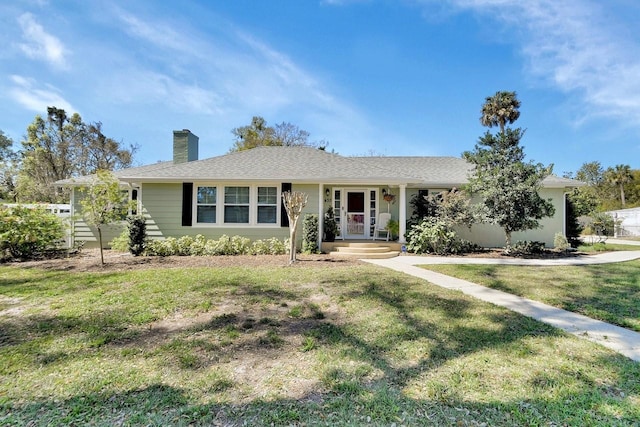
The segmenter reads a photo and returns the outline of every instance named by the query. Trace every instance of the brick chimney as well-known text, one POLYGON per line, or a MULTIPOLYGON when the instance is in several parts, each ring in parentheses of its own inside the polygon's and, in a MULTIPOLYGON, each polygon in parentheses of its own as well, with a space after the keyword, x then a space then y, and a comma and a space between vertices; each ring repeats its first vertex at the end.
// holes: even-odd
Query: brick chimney
POLYGON ((199 138, 188 129, 181 130, 173 130, 173 163, 178 164, 198 160, 198 146, 199 138))

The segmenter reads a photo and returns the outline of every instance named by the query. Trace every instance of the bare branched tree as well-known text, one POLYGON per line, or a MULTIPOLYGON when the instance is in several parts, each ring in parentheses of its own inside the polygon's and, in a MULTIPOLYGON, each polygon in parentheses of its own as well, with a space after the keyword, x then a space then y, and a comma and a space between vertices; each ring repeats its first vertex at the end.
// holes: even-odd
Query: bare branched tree
POLYGON ((289 219, 290 239, 290 245, 289 264, 296 262, 296 234, 297 224, 303 209, 306 205, 308 200, 308 196, 306 193, 294 191, 290 192, 286 191, 282 195, 284 206, 289 219))

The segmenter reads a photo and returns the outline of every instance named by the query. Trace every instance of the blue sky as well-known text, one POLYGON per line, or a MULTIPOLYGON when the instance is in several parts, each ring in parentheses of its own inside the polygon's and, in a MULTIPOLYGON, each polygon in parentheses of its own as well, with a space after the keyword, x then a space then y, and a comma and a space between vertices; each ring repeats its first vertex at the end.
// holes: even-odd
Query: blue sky
POLYGON ((344 155, 458 155, 472 148, 485 129, 478 123, 483 99, 499 90, 515 90, 522 103, 521 117, 515 124, 527 130, 522 141, 529 160, 554 165, 555 174, 576 170, 585 162, 599 160, 605 167, 621 163, 640 169, 640 37, 636 29, 640 18, 640 3, 635 0, 387 0, 213 0, 209 1, 25 0, 0 4, 0 129, 18 143, 36 114, 46 115, 46 107, 52 105, 81 114, 85 122, 101 121, 106 135, 123 142, 140 145, 135 162, 145 164, 171 159, 173 129, 188 128, 200 137, 200 159, 226 153, 233 144, 231 129, 248 124, 254 115, 263 116, 270 125, 288 121, 311 133, 311 140, 327 140, 330 148, 344 155))

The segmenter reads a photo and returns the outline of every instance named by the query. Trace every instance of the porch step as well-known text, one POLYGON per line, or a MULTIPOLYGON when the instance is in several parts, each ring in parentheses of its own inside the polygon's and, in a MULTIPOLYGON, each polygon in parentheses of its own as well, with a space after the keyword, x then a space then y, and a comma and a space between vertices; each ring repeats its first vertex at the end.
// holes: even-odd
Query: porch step
POLYGON ((392 250, 389 246, 373 243, 347 243, 338 246, 334 246, 334 251, 330 251, 330 256, 355 258, 362 259, 382 259, 395 257, 399 255, 399 251, 392 250))

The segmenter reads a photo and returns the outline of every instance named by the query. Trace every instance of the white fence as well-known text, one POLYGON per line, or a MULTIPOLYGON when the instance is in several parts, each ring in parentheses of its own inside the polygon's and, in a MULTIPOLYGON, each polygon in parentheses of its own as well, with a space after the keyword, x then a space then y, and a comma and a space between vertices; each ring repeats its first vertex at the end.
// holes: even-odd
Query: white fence
POLYGON ((615 237, 636 236, 640 236, 640 208, 633 208, 627 209, 606 212, 613 217, 616 224, 615 229, 615 237))

